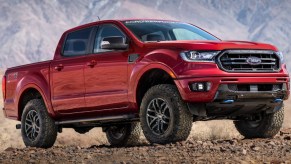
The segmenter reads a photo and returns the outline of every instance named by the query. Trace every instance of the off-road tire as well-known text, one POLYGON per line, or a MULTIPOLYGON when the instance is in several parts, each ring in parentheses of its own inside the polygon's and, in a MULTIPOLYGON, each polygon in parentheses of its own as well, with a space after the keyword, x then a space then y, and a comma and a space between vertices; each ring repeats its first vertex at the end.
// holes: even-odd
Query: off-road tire
POLYGON ((142 100, 140 108, 140 116, 141 126, 144 134, 147 140, 151 143, 165 144, 179 141, 183 141, 187 139, 191 131, 193 121, 193 117, 187 107, 186 103, 182 99, 175 85, 167 84, 157 85, 152 87, 147 91, 142 100), (151 130, 151 125, 148 120, 147 116, 148 108, 151 102, 155 100, 155 99, 159 100, 163 100, 168 106, 167 110, 171 113, 169 118, 170 120, 164 133, 158 134, 155 132, 153 126, 151 130))
POLYGON ((273 113, 267 114, 262 114, 262 119, 259 121, 258 126, 253 127, 251 126, 249 121, 245 120, 238 121, 234 121, 235 126, 239 133, 245 137, 246 138, 273 138, 280 130, 282 126, 284 118, 284 107, 282 106, 279 110, 273 113))
POLYGON ((43 101, 40 99, 34 99, 32 100, 31 100, 26 104, 22 114, 21 125, 21 131, 23 140, 25 145, 28 147, 49 148, 53 146, 56 140, 57 136, 57 126, 56 126, 54 121, 49 115, 43 101), (28 126, 26 123, 29 119, 28 114, 33 112, 35 115, 37 120, 38 120, 37 124, 39 124, 39 132, 37 136, 33 139, 29 137, 27 132, 28 126))
POLYGON ((138 122, 133 122, 131 123, 118 125, 109 127, 106 131, 106 135, 107 139, 110 144, 110 145, 119 147, 126 146, 134 146, 138 144, 140 139, 141 131, 140 123, 138 122), (120 136, 117 137, 116 134, 116 130, 122 131, 121 133, 120 131, 120 136))

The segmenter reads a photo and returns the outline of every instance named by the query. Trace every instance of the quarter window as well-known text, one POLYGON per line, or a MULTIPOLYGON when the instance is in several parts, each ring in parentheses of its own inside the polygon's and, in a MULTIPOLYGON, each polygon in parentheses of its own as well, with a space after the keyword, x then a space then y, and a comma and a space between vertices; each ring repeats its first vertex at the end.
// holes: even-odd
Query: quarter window
POLYGON ((89 42, 90 32, 91 34, 92 28, 88 28, 86 29, 85 29, 74 32, 68 34, 67 37, 64 47, 63 55, 66 56, 73 56, 82 55, 86 54, 87 46, 89 42))

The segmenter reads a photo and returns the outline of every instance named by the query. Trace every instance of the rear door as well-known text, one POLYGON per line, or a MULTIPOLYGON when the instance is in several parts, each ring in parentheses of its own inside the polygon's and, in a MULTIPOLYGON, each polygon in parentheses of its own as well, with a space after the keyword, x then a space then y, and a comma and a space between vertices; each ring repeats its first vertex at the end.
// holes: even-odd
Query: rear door
POLYGON ((94 38, 93 54, 88 55, 86 62, 87 64, 84 69, 85 83, 85 91, 86 89, 85 97, 86 105, 87 109, 92 111, 97 110, 118 109, 122 108, 126 108, 128 105, 127 88, 128 90, 127 81, 127 76, 128 54, 127 50, 106 50, 101 48, 102 39, 106 37, 117 36, 121 36, 126 39, 125 34, 116 26, 112 24, 104 24, 98 27, 98 31, 94 38))
POLYGON ((85 95, 84 72, 84 66, 86 62, 86 55, 88 52, 88 47, 91 34, 93 28, 84 29, 69 33, 66 38, 63 48, 62 58, 53 60, 51 66, 51 82, 52 104, 54 109, 60 113, 70 113, 79 112, 84 109, 86 105, 84 95, 85 95))

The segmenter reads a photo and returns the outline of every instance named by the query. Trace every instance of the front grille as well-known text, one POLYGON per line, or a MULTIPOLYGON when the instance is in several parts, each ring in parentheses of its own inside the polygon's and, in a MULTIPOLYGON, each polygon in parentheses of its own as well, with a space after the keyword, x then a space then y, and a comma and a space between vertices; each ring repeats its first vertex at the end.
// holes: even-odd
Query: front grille
POLYGON ((279 58, 274 51, 262 50, 227 50, 223 52, 218 56, 218 63, 220 68, 225 71, 230 72, 276 72, 280 70, 280 60, 279 58))

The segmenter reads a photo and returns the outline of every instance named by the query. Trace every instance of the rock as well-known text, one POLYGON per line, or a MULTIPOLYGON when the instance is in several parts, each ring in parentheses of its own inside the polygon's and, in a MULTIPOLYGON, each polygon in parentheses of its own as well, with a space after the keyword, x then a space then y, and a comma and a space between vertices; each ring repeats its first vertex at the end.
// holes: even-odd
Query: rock
POLYGON ((187 145, 186 141, 182 141, 181 143, 180 141, 181 146, 186 146, 187 145))
POLYGON ((10 152, 14 151, 14 148, 10 147, 9 147, 5 149, 6 152, 10 152))
POLYGON ((251 145, 251 149, 255 151, 259 151, 261 148, 257 146, 253 145, 252 147, 251 145))
POLYGON ((198 144, 202 145, 204 143, 201 141, 197 141, 198 144))
POLYGON ((247 150, 245 149, 243 149, 242 152, 243 155, 246 155, 247 154, 247 150))
POLYGON ((28 153, 30 154, 35 153, 35 150, 30 150, 28 153))
POLYGON ((223 152, 225 152, 227 149, 223 147, 220 147, 220 151, 223 152))
POLYGON ((30 154, 31 159, 32 158, 33 158, 37 157, 33 154, 30 154))
POLYGON ((287 140, 291 140, 291 136, 286 136, 282 139, 287 140))
POLYGON ((92 156, 88 154, 86 158, 84 159, 92 159, 92 156))
POLYGON ((273 141, 269 141, 268 144, 274 146, 276 145, 273 141))

